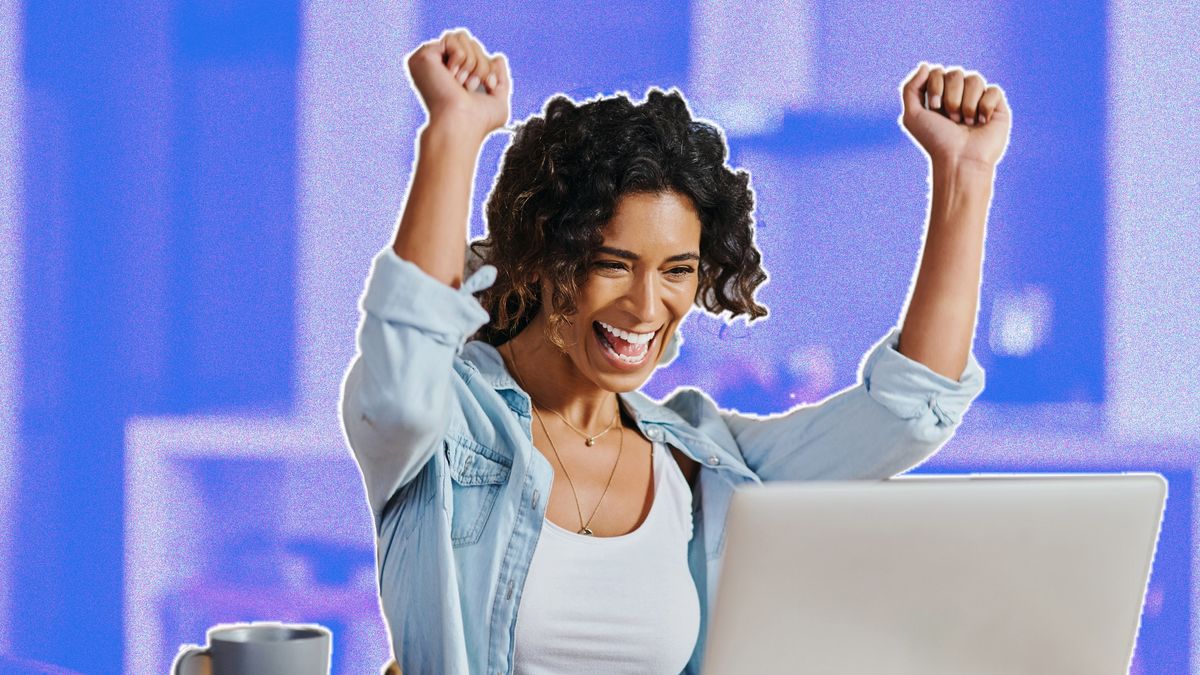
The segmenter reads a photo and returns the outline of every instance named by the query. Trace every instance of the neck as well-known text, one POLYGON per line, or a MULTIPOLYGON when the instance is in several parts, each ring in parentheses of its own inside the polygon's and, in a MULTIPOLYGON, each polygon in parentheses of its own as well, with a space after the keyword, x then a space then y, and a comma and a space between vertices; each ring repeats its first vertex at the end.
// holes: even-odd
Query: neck
MULTIPOLYGON (((561 351, 546 336, 543 322, 534 321, 498 350, 510 372, 541 411, 556 411, 581 431, 599 432, 613 421, 615 392, 604 389, 582 375, 569 356, 561 351)), ((558 418, 551 413, 544 417, 546 423, 558 418)))

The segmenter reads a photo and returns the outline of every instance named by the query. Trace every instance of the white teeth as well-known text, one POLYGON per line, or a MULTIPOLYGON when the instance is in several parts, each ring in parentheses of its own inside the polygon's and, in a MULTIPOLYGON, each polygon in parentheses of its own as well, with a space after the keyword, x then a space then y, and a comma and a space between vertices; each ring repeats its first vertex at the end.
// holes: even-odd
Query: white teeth
POLYGON ((629 332, 616 327, 601 321, 597 322, 609 332, 632 344, 641 344, 650 341, 654 336, 655 332, 641 334, 629 332))
POLYGON ((607 345, 603 345, 606 351, 617 359, 625 363, 632 364, 642 363, 649 354, 648 350, 647 350, 637 357, 632 357, 623 355, 616 352, 610 347, 607 345))

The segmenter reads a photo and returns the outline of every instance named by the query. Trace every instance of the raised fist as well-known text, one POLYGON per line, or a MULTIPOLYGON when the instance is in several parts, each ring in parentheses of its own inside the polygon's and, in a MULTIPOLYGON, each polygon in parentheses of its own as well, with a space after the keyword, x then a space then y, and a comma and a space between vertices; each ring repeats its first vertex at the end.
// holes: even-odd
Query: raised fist
POLYGON ((994 169, 1003 156, 1007 147, 1012 125, 1012 116, 1003 90, 996 84, 988 84, 977 71, 964 71, 958 67, 945 69, 939 64, 931 64, 921 61, 900 86, 903 111, 900 119, 902 126, 931 159, 953 165, 970 165, 994 169))
POLYGON ((500 53, 489 55, 480 43, 465 29, 444 31, 440 38, 423 43, 407 56, 409 74, 427 112, 430 124, 446 122, 469 133, 477 134, 481 142, 489 133, 508 124, 511 104, 511 77, 506 58, 500 53))

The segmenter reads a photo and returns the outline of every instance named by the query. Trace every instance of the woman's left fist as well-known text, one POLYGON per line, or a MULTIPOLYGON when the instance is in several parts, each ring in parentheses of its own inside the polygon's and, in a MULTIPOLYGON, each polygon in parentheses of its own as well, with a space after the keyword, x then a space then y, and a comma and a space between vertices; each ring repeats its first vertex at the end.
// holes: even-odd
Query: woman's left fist
POLYGON ((1011 128, 1011 115, 1003 90, 995 84, 988 85, 977 72, 964 73, 960 68, 944 69, 921 62, 900 87, 903 105, 902 126, 933 161, 954 166, 973 163, 993 168, 999 163, 1007 146, 1011 128))

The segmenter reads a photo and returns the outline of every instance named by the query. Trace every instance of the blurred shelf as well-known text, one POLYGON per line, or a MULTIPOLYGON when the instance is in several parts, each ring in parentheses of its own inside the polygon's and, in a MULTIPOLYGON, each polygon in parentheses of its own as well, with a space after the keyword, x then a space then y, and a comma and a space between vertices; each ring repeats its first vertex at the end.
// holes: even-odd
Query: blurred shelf
POLYGON ((189 603, 214 611, 243 615, 260 616, 267 620, 276 620, 288 622, 304 622, 308 617, 337 616, 375 616, 379 608, 376 594, 356 587, 318 585, 307 587, 244 585, 224 583, 200 584, 191 583, 178 589, 171 600, 189 603))
POLYGON ((341 429, 307 423, 302 419, 283 417, 215 416, 168 416, 133 418, 126 424, 125 441, 127 449, 134 454, 152 453, 157 456, 167 452, 171 457, 190 456, 252 456, 275 457, 316 456, 341 457, 349 454, 341 429))

